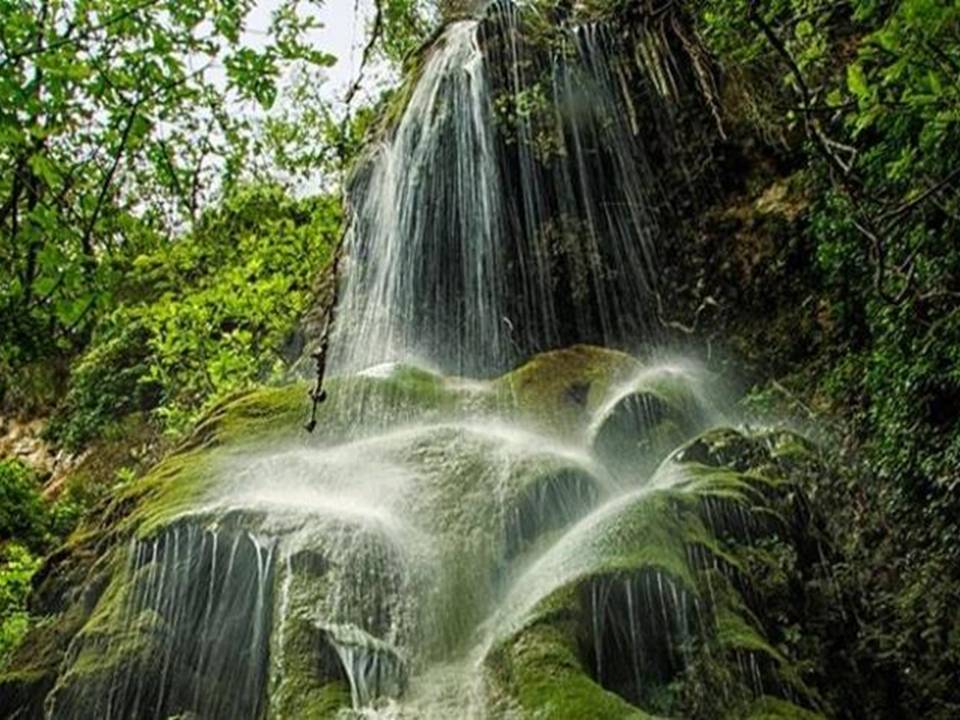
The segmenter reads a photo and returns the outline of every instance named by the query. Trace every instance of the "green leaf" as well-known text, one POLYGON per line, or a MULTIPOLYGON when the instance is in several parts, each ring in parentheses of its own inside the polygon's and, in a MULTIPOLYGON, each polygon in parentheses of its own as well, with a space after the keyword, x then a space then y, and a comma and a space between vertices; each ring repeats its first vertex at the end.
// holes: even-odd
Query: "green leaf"
POLYGON ((56 185, 59 180, 60 174, 58 169, 51 159, 42 154, 35 154, 30 157, 29 162, 30 167, 34 174, 40 178, 48 187, 56 185))
POLYGON ((798 39, 806 39, 813 35, 814 31, 813 24, 808 20, 803 20, 797 24, 795 30, 795 34, 798 39))
POLYGON ((857 61, 849 65, 847 69, 847 85, 849 89, 856 97, 862 101, 867 100, 871 94, 866 76, 862 67, 857 61))

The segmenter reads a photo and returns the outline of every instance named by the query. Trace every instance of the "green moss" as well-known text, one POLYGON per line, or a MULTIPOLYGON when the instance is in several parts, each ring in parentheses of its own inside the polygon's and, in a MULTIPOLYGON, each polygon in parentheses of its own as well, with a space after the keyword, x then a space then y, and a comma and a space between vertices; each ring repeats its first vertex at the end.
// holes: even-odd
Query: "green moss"
POLYGON ((664 573, 688 593, 698 595, 698 580, 687 559, 687 545, 707 534, 698 519, 670 491, 657 491, 640 495, 617 509, 577 542, 576 557, 563 562, 580 566, 574 577, 544 598, 520 629, 502 643, 488 660, 510 696, 533 718, 538 710, 548 717, 646 718, 651 716, 600 686, 591 677, 581 654, 585 640, 581 635, 592 625, 582 599, 587 586, 637 578, 648 572, 664 573))
POLYGON ((728 716, 728 720, 781 720, 824 720, 824 715, 805 709, 785 700, 769 696, 762 696, 754 701, 749 707, 744 715, 742 710, 734 716, 728 716))
POLYGON ((130 594, 136 586, 136 576, 130 577, 124 552, 115 551, 112 555, 112 578, 91 612, 82 621, 82 625, 71 641, 66 663, 60 668, 53 693, 58 702, 65 702, 72 707, 96 707, 98 696, 109 691, 109 685, 119 672, 137 672, 133 668, 148 668, 155 656, 164 632, 163 622, 156 612, 146 610, 133 619, 126 617, 130 594))
POLYGON ((392 92, 383 109, 381 119, 376 130, 377 134, 384 135, 396 129, 402 119, 422 72, 424 65, 424 53, 421 49, 416 56, 415 60, 409 65, 404 80, 397 89, 392 92))
POLYGON ((349 685, 344 681, 337 681, 322 686, 296 698, 296 717, 305 720, 327 720, 338 717, 343 709, 351 708, 351 696, 349 685))
POLYGON ((634 573, 641 570, 658 569, 679 580, 691 590, 695 589, 696 583, 687 561, 686 544, 698 530, 696 518, 690 515, 677 513, 671 503, 672 495, 667 492, 658 492, 642 498, 627 511, 617 516, 601 528, 593 544, 602 552, 602 562, 598 564, 597 573, 634 573))
POLYGON ((48 694, 54 687, 64 654, 70 641, 82 627, 85 617, 85 610, 81 604, 77 603, 61 614, 44 618, 33 625, 14 653, 5 671, 0 674, 0 716, 15 717, 18 711, 24 717, 44 717, 44 703, 48 694))
MULTIPOLYGON (((124 487, 97 521, 86 524, 71 537, 72 548, 99 547, 98 553, 133 534, 143 537, 152 535, 183 514, 197 510, 213 494, 219 481, 218 468, 230 458, 270 443, 280 437, 314 441, 300 426, 308 408, 306 384, 298 384, 282 388, 268 388, 239 395, 216 406, 182 445, 144 477, 124 487)), ((333 381, 328 387, 332 397, 321 409, 317 438, 327 440, 345 432, 352 412, 351 402, 358 397, 382 407, 392 405, 413 413, 445 412, 463 402, 484 402, 485 386, 444 379, 417 368, 400 367, 382 377, 364 377, 345 383, 333 381)), ((448 438, 431 433, 414 446, 410 452, 418 464, 440 470, 449 466, 451 452, 456 456, 458 483, 446 482, 438 475, 434 485, 442 494, 426 501, 453 507, 469 492, 469 478, 477 479, 475 497, 485 507, 495 499, 484 493, 480 479, 492 469, 484 454, 489 451, 488 443, 448 438), (473 469, 463 462, 472 457, 473 469)), ((111 608, 120 603, 123 581, 117 573, 84 632, 92 633, 99 624, 109 625, 113 616, 111 608)), ((490 507, 482 516, 489 519, 491 533, 497 517, 490 507)), ((458 524, 449 521, 451 533, 458 524)), ((431 529, 444 533, 444 527, 431 529)), ((421 513, 426 518, 437 514, 421 513)))
POLYGON ((201 447, 217 446, 231 443, 256 441, 268 443, 281 434, 288 433, 302 423, 309 405, 307 397, 308 386, 305 382, 285 386, 264 388, 236 395, 213 408, 197 426, 188 439, 177 451, 182 452, 201 447))
POLYGON ((268 718, 278 720, 294 717, 310 720, 322 720, 335 717, 340 710, 351 707, 351 695, 349 685, 336 659, 320 641, 317 629, 312 622, 299 615, 287 620, 282 647, 275 648, 275 653, 280 653, 280 659, 275 661, 274 682, 270 697, 268 718))
POLYGON ((120 670, 126 670, 131 667, 146 667, 157 651, 163 628, 162 620, 156 612, 144 611, 136 619, 121 622, 114 616, 109 623, 93 621, 85 626, 74 642, 78 648, 76 656, 58 680, 58 689, 74 685, 80 692, 87 693, 94 687, 102 687, 120 670))
POLYGON ((716 615, 716 638, 719 645, 728 650, 752 652, 765 654, 779 663, 785 662, 783 656, 767 642, 757 629, 754 623, 749 622, 744 616, 730 608, 724 608, 716 615))
POLYGON ((636 359, 622 352, 586 345, 578 345, 571 348, 544 353, 535 357, 522 366, 498 379, 494 383, 502 406, 515 408, 520 415, 562 435, 576 435, 583 432, 591 416, 607 398, 610 390, 639 371, 641 365, 636 359))
POLYGON ((612 720, 652 720, 653 716, 648 715, 602 687, 593 681, 579 658, 575 644, 576 630, 570 619, 556 617, 556 610, 550 622, 539 622, 498 649, 489 662, 495 676, 514 700, 525 718, 549 718, 557 720, 581 720, 585 718, 601 718, 612 720))
MULTIPOLYGON (((711 713, 696 717, 714 717, 737 698, 753 697, 753 679, 739 668, 743 655, 762 656, 761 668, 800 698, 814 698, 795 664, 765 636, 765 620, 749 608, 724 572, 691 563, 690 548, 697 547, 744 581, 764 551, 755 543, 790 526, 785 519, 797 487, 788 469, 774 455, 774 448, 790 447, 790 458, 796 457, 802 445, 788 437, 720 430, 708 432, 690 443, 651 482, 651 489, 641 490, 612 507, 605 516, 577 538, 576 547, 562 565, 570 579, 542 600, 518 630, 498 647, 489 660, 502 677, 507 693, 525 709, 544 707, 571 707, 582 713, 592 702, 615 718, 621 713, 641 712, 596 685, 585 666, 581 648, 592 646, 590 612, 582 599, 588 585, 617 583, 650 572, 662 573, 702 603, 702 642, 713 650, 699 658, 711 667, 710 676, 724 679, 726 704, 716 704, 711 713), (751 532, 718 537, 706 521, 706 500, 715 514, 739 507, 751 521, 751 532)), ((701 681, 695 674, 649 690, 650 710, 673 708, 701 681)), ((808 712, 785 701, 771 701, 756 708, 795 708, 798 713, 808 712)), ((765 562, 777 566, 778 558, 771 553, 765 562)))
MULTIPOLYGON (((462 587, 489 587, 486 575, 504 553, 504 519, 532 494, 539 503, 552 483, 575 477, 588 484, 595 481, 588 466, 580 467, 575 456, 556 449, 572 433, 584 438, 591 418, 640 386, 676 411, 655 431, 671 437, 689 427, 686 415, 695 413, 695 398, 674 391, 675 379, 641 376, 639 362, 622 353, 582 346, 541 356, 499 379, 487 382, 443 377, 419 368, 400 366, 328 383, 329 400, 320 407, 315 435, 301 429, 309 408, 306 384, 256 390, 229 399, 215 407, 181 446, 140 480, 129 483, 99 517, 78 530, 44 582, 52 585, 51 597, 67 598, 67 590, 100 577, 101 586, 68 629, 73 653, 60 676, 57 693, 91 693, 119 666, 148 662, 162 627, 150 612, 128 624, 120 612, 135 581, 125 563, 127 539, 155 534, 186 513, 195 513, 214 498, 227 466, 250 453, 278 444, 310 446, 353 438, 357 421, 374 434, 416 421, 418 428, 379 448, 388 462, 412 471, 406 511, 418 531, 443 539, 444 565, 454 568, 432 592, 436 602, 423 655, 446 657, 465 648, 494 598, 477 591, 465 600, 462 587), (536 422, 556 437, 534 447, 511 429, 477 423, 478 414, 492 411, 536 422)), ((798 671, 765 628, 768 619, 747 606, 722 573, 711 577, 692 558, 705 556, 743 579, 759 565, 775 569, 780 559, 749 537, 718 535, 704 513, 708 503, 715 513, 746 513, 772 537, 789 526, 799 470, 807 471, 811 450, 789 433, 713 430, 686 444, 646 485, 600 509, 576 534, 555 544, 556 582, 532 609, 522 606, 486 661, 505 697, 526 716, 642 718, 674 708, 685 687, 672 682, 651 688, 641 710, 594 682, 583 654, 590 641, 588 589, 596 584, 619 587, 653 573, 702 606, 705 639, 713 648, 717 674, 749 689, 750 680, 738 677, 737 655, 763 655, 781 683, 806 696, 798 671)), ((284 631, 272 639, 269 717, 332 717, 349 703, 349 689, 337 661, 317 633, 315 614, 326 598, 324 558, 285 584, 284 631)), ((15 664, 8 680, 50 684, 57 671, 52 660, 34 673, 26 662, 15 664)), ((62 659, 62 646, 50 658, 62 659)))
MULTIPOLYGON (((216 479, 215 463, 233 452, 267 444, 280 437, 289 437, 303 431, 299 426, 305 416, 308 404, 306 384, 295 384, 290 386, 262 389, 242 394, 224 402, 214 408, 178 448, 143 477, 121 488, 104 514, 112 532, 122 538, 134 532, 142 536, 149 534, 181 514, 197 507, 207 495, 216 479)), ((104 518, 98 522, 88 523, 79 529, 71 541, 81 543, 84 537, 103 530, 104 518)))
POLYGON ((763 500, 763 495, 759 487, 771 483, 770 479, 761 475, 752 475, 731 470, 724 467, 717 467, 691 462, 684 462, 672 468, 682 476, 675 488, 699 497, 721 498, 748 506, 763 500))
POLYGON ((373 427, 380 427, 397 419, 441 412, 455 412, 487 392, 486 384, 482 382, 465 382, 457 378, 448 378, 415 366, 400 365, 385 370, 383 375, 368 375, 335 381, 330 391, 337 396, 331 404, 332 416, 327 419, 334 426, 325 428, 327 433, 346 417, 356 419, 358 406, 372 403, 371 413, 363 418, 366 424, 373 427))

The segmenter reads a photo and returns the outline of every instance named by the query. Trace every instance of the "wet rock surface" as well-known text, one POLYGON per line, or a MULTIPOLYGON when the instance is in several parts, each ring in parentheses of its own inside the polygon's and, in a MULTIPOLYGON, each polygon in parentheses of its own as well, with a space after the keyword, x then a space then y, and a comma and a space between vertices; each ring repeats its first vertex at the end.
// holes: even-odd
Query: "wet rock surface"
POLYGON ((716 405, 693 387, 707 379, 691 366, 656 386, 663 403, 657 418, 678 412, 674 431, 692 438, 679 445, 649 442, 651 423, 623 422, 616 431, 644 450, 637 467, 609 465, 596 450, 596 429, 665 372, 616 352, 581 346, 539 357, 501 379, 468 383, 398 366, 334 386, 316 435, 299 434, 303 387, 258 391, 215 410, 194 436, 73 538, 39 575, 38 610, 52 616, 49 625, 38 627, 0 680, 9 714, 45 707, 57 717, 129 716, 145 707, 164 716, 193 712, 207 718, 332 717, 348 708, 391 708, 402 717, 429 717, 431 712, 485 712, 494 716, 581 717, 589 706, 605 717, 711 716, 692 711, 704 669, 725 680, 724 706, 736 713, 764 696, 782 708, 819 708, 794 659, 782 650, 762 570, 776 568, 781 551, 800 559, 803 570, 774 574, 779 589, 821 573, 812 511, 804 500, 803 483, 816 468, 815 448, 791 433, 716 429, 697 434, 716 405), (381 422, 356 436, 357 408, 357 397, 381 422), (439 701, 432 687, 441 679, 462 688, 439 701), (577 402, 570 401, 569 387, 590 388, 577 402), (242 694, 216 690, 239 684, 242 694))

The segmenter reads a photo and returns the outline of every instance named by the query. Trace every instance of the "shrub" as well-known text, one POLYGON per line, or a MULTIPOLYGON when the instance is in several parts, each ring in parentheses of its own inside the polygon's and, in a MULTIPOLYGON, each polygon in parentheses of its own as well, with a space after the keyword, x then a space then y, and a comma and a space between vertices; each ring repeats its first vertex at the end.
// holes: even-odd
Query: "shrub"
POLYGON ((41 548, 48 542, 48 518, 36 476, 26 465, 16 460, 2 460, 0 464, 0 542, 16 540, 33 548, 41 548))
POLYGON ((329 258, 339 229, 339 200, 331 195, 297 200, 274 186, 253 186, 233 193, 220 207, 204 216, 192 233, 134 261, 120 306, 101 322, 90 349, 76 362, 67 396, 50 425, 50 437, 76 451, 101 436, 112 424, 133 411, 150 411, 164 429, 175 432, 185 429, 204 409, 233 392, 281 377, 290 358, 284 351, 312 297, 313 281, 329 258))
POLYGON ((26 603, 30 590, 32 577, 40 565, 40 559, 32 554, 29 549, 20 544, 8 543, 0 549, 0 670, 4 667, 12 651, 18 645, 29 628, 30 618, 26 608, 26 603))

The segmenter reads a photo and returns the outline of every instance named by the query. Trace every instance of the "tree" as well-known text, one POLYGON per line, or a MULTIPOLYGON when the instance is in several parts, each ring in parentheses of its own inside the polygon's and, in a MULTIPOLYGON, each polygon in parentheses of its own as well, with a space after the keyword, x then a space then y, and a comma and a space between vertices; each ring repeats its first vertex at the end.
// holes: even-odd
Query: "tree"
POLYGON ((238 108, 247 103, 268 109, 276 100, 278 79, 293 64, 323 68, 334 58, 308 45, 306 35, 317 23, 306 2, 283 0, 274 12, 266 39, 254 46, 244 39, 253 0, 0 0, 0 339, 0 367, 14 368, 45 355, 72 352, 86 341, 98 307, 106 307, 133 257, 162 242, 195 219, 214 193, 223 192, 243 178, 255 126, 238 108))

